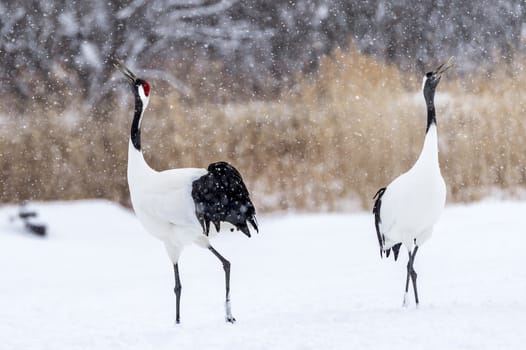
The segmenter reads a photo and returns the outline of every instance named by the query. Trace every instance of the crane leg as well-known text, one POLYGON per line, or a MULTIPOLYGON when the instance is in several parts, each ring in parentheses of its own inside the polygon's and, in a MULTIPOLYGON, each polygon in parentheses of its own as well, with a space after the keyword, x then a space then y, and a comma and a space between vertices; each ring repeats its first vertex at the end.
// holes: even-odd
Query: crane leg
POLYGON ((225 273, 225 283, 226 293, 225 308, 226 314, 225 318, 226 322, 233 323, 236 321, 232 314, 231 310, 230 293, 230 266, 231 266, 230 262, 226 259, 218 252, 211 246, 207 248, 222 262, 225 273))
POLYGON ((172 266, 174 267, 175 285, 174 291, 176 298, 176 324, 180 324, 180 305, 181 287, 182 289, 179 274, 178 264, 177 263, 172 266))
POLYGON ((405 290, 403 301, 403 307, 406 307, 407 305, 407 298, 409 286, 410 278, 410 272, 411 264, 410 266, 412 256, 411 253, 411 251, 409 251, 408 254, 407 273, 406 279, 405 290))
POLYGON ((415 246, 415 247, 413 251, 411 262, 411 278, 414 292, 415 302, 415 303, 418 308, 419 302, 419 301, 417 289, 417 274, 413 267, 416 254, 418 250, 418 246, 415 246))
POLYGON ((416 280, 417 278, 417 274, 413 266, 416 254, 418 250, 418 246, 415 246, 412 253, 409 250, 408 255, 407 272, 403 305, 405 308, 407 305, 407 298, 409 287, 409 282, 411 278, 411 280, 415 297, 416 306, 418 306, 419 302, 417 288, 416 280))

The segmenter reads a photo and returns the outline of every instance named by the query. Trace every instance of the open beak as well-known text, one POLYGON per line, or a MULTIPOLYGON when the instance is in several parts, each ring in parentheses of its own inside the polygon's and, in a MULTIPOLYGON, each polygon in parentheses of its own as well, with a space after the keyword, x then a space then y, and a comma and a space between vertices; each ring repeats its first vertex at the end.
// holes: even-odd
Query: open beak
POLYGON ((127 68, 122 62, 117 60, 113 63, 114 67, 118 69, 129 79, 131 83, 134 83, 137 79, 136 75, 127 68))
POLYGON ((453 60, 453 56, 449 58, 449 60, 445 63, 441 64, 436 70, 434 73, 434 75, 438 78, 440 78, 442 74, 452 67, 454 66, 453 60))

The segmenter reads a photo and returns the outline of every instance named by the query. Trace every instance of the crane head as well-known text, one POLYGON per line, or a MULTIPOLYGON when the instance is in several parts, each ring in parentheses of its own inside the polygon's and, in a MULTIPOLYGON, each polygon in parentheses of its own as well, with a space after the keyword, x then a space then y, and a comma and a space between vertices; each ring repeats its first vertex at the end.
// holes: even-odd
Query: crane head
POLYGON ((450 68, 454 66, 453 60, 452 56, 447 62, 440 65, 436 70, 432 71, 426 73, 423 79, 423 90, 426 100, 431 99, 434 95, 436 88, 441 80, 442 74, 450 68))
POLYGON ((122 72, 124 76, 128 78, 133 91, 136 96, 141 99, 144 105, 146 105, 148 101, 150 93, 150 85, 144 80, 138 77, 120 61, 115 61, 114 66, 122 72))

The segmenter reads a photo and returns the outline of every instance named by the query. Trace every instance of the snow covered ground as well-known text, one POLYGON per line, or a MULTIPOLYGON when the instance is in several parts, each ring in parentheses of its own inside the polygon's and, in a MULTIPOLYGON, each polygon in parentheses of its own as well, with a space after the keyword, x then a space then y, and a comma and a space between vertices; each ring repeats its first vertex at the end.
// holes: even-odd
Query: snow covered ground
POLYGON ((182 285, 182 325, 174 326, 173 271, 161 243, 145 233, 131 212, 103 200, 38 204, 41 218, 49 223, 50 230, 48 238, 35 238, 7 220, 16 211, 14 207, 0 207, 0 349, 11 349, 303 349, 524 349, 526 342, 526 271, 524 260, 526 229, 523 220, 526 214, 526 202, 488 201, 466 206, 449 206, 437 227, 433 238, 419 250, 415 266, 419 275, 420 309, 401 307, 405 277, 406 252, 402 250, 399 261, 380 259, 371 214, 270 215, 259 217, 261 233, 250 240, 238 232, 226 232, 213 240, 217 249, 232 262, 232 302, 236 325, 226 324, 223 319, 224 276, 221 264, 207 251, 192 246, 185 251, 180 262, 182 285))

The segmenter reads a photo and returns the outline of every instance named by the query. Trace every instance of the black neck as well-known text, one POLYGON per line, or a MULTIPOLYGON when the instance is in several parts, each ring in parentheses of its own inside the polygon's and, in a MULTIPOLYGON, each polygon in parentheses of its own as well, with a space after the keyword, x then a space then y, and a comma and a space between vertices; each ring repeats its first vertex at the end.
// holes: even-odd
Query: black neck
POLYGON ((434 95, 428 97, 426 97, 427 115, 427 121, 426 134, 433 123, 434 124, 436 125, 436 116, 434 102, 434 95))
POLYGON ((131 140, 135 148, 139 151, 141 151, 141 137, 140 122, 142 114, 143 108, 143 104, 139 96, 135 96, 135 106, 134 117, 131 128, 131 140))

